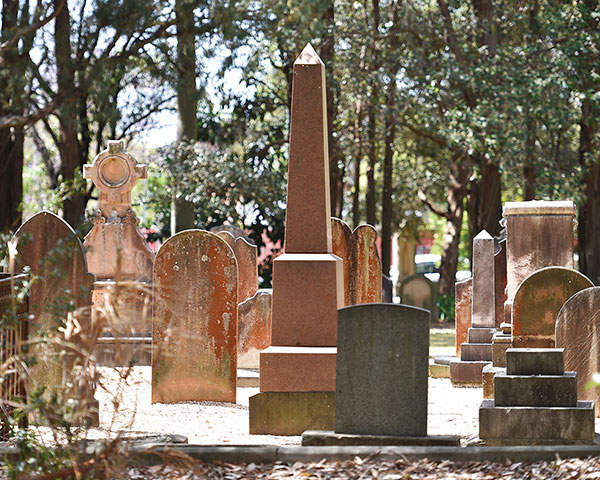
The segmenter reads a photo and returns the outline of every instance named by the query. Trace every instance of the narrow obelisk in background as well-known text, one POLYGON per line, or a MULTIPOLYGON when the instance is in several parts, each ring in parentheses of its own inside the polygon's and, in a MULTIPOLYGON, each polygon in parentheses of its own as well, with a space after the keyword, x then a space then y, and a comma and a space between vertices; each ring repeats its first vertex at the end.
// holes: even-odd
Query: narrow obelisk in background
POLYGON ((260 393, 250 398, 250 433, 264 433, 284 435, 297 435, 308 429, 331 429, 333 425, 334 392, 335 388, 337 310, 344 302, 342 260, 332 254, 325 86, 325 71, 323 63, 309 43, 294 63, 289 147, 288 186, 284 254, 275 259, 273 265, 272 346, 260 353, 260 393))

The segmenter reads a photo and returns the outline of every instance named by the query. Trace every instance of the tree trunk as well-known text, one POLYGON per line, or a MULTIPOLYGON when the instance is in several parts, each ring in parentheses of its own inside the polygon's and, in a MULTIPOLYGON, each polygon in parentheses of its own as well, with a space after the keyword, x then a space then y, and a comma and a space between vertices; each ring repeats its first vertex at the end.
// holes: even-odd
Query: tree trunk
MULTIPOLYGON (((55 20, 55 50, 57 74, 58 95, 64 95, 66 99, 58 109, 60 132, 59 143, 58 147, 61 159, 61 165, 60 172, 65 182, 72 187, 75 174, 81 170, 86 160, 82 155, 82 150, 78 138, 78 114, 76 97, 71 93, 76 90, 75 77, 75 71, 73 63, 70 39, 71 29, 71 19, 67 3, 60 11, 55 20)), ((63 203, 63 219, 75 228, 82 221, 87 201, 86 195, 73 189, 63 203)), ((54 0, 55 10, 60 7, 62 0, 54 0)))
MULTIPOLYGON (((390 68, 388 72, 391 80, 387 86, 386 99, 385 132, 385 150, 383 172, 382 224, 382 273, 389 276, 391 263, 392 221, 392 186, 393 160, 395 147, 396 125, 396 77, 398 73, 398 66, 396 62, 391 62, 390 68)), ((397 27, 399 24, 399 8, 398 1, 393 1, 391 6, 392 10, 392 28, 390 32, 389 51, 394 52, 398 51, 399 41, 397 27)))
POLYGON ((320 53, 321 58, 326 66, 326 89, 327 111, 328 147, 330 184, 331 214, 340 219, 343 205, 343 170, 338 166, 340 158, 335 134, 335 121, 337 114, 336 88, 335 81, 335 38, 334 34, 335 30, 334 4, 331 0, 324 15, 324 20, 325 28, 322 39, 320 53))
MULTIPOLYGON (((0 193, 0 232, 4 232, 8 230, 15 230, 21 225, 21 204, 23 196, 23 183, 22 179, 23 165, 23 143, 24 137, 22 129, 4 129, 0 131, 0 193)), ((4 114, 0 109, 0 115, 4 114)))
POLYGON ((438 290, 440 295, 445 295, 453 292, 458 261, 458 250, 460 239, 464 206, 464 202, 467 191, 467 185, 470 172, 466 159, 461 159, 453 156, 450 165, 450 178, 449 187, 447 195, 447 212, 445 216, 447 220, 442 245, 443 251, 440 269, 440 277, 438 285, 438 290))
MULTIPOLYGON (((21 222, 21 205, 23 194, 22 172, 23 168, 23 141, 24 137, 22 128, 8 128, 0 130, 0 232, 17 229, 21 222)), ((0 116, 15 114, 22 114, 24 110, 20 100, 10 93, 15 93, 14 82, 7 69, 5 72, 0 72, 0 116)), ((2 30, 0 34, 0 44, 12 37, 17 27, 18 21, 18 0, 4 0, 1 13, 2 17, 2 30)), ((17 48, 10 48, 5 54, 5 61, 9 64, 14 64, 19 61, 17 48)))
MULTIPOLYGON (((368 160, 367 169, 367 182, 366 203, 367 223, 376 227, 377 226, 375 172, 377 164, 377 132, 376 125, 377 117, 376 104, 377 106, 376 94, 377 90, 374 75, 377 70, 379 62, 377 52, 377 46, 375 41, 379 34, 379 25, 380 19, 379 4, 379 0, 371 0, 371 36, 369 49, 370 53, 368 72, 369 96, 367 138, 367 156, 368 160)), ((368 28, 368 19, 366 22, 368 28)))
POLYGON ((589 278, 596 285, 600 285, 600 165, 597 161, 598 154, 594 149, 593 141, 598 132, 597 116, 599 112, 594 112, 591 100, 586 96, 582 101, 580 128, 580 142, 578 154, 580 163, 584 169, 585 175, 583 182, 583 201, 579 208, 578 223, 578 236, 579 270, 589 278))
POLYGON ((363 114, 362 113, 362 101, 359 95, 356 101, 354 133, 354 139, 356 148, 353 177, 354 190, 352 200, 352 217, 354 228, 357 228, 360 224, 360 177, 361 163, 363 152, 363 147, 361 131, 363 114))
MULTIPOLYGON (((188 0, 176 0, 177 30, 177 88, 178 110, 178 142, 195 142, 197 138, 197 114, 198 94, 196 86, 196 50, 194 23, 194 3, 188 0)), ((174 196, 171 211, 171 231, 172 235, 182 230, 195 228, 195 217, 194 204, 182 198, 178 198, 174 196)))

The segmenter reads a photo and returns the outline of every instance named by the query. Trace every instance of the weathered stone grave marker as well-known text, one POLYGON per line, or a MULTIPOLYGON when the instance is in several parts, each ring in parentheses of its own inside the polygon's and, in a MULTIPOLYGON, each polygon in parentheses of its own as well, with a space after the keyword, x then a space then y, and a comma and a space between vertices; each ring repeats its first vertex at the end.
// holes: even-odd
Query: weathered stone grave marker
POLYGON ((414 445, 459 445, 458 437, 446 436, 427 436, 428 363, 429 339, 429 312, 410 306, 378 303, 358 305, 340 309, 338 313, 338 350, 336 372, 335 417, 335 431, 308 431, 303 434, 303 445, 381 444, 414 445))
POLYGON ((213 401, 236 402, 237 352, 237 266, 233 252, 219 236, 200 230, 188 230, 179 233, 167 240, 160 248, 154 266, 153 356, 152 361, 152 402, 174 403, 184 401, 213 401))
MULTIPOLYGON (((29 218, 18 230, 15 235, 18 240, 18 252, 15 268, 17 272, 22 272, 25 266, 29 266, 36 279, 32 284, 29 296, 29 313, 33 315, 29 327, 30 338, 37 338, 38 334, 47 335, 58 328, 66 319, 68 310, 77 309, 79 313, 78 318, 84 330, 89 328, 89 309, 91 309, 91 292, 94 281, 94 275, 88 273, 85 254, 81 242, 71 227, 61 218, 50 212, 42 211, 29 218)), ((61 392, 69 378, 71 366, 75 360, 66 345, 33 344, 33 350, 37 363, 31 367, 30 389, 45 387, 51 392, 61 392)), ((85 395, 91 410, 89 418, 93 424, 98 422, 97 404, 87 384, 85 395)))
POLYGON ((333 394, 335 387, 335 367, 337 308, 344 306, 343 265, 340 258, 332 254, 331 229, 324 65, 309 43, 294 63, 291 113, 287 203, 284 253, 273 261, 272 346, 260 353, 260 393, 250 398, 250 433, 264 433, 288 435, 299 434, 308 428, 331 428, 333 421, 333 394))
POLYGON ((556 324, 556 346, 564 349, 565 369, 577 372, 577 381, 578 397, 585 400, 593 400, 595 404, 595 415, 600 417, 600 391, 597 387, 593 388, 586 388, 595 373, 600 372, 600 287, 592 287, 580 291, 571 297, 562 307, 557 317, 556 324))
POLYGON ((419 307, 430 311, 431 319, 433 321, 437 320, 438 316, 437 311, 437 288, 428 278, 421 274, 416 274, 408 277, 401 283, 399 291, 400 299, 401 303, 407 305, 419 307))
POLYGON ((98 206, 92 228, 84 240, 88 267, 96 276, 92 297, 94 305, 92 312, 94 318, 106 310, 106 300, 112 292, 116 294, 112 299, 118 318, 104 315, 108 321, 107 330, 112 336, 100 338, 95 354, 101 363, 127 365, 134 356, 137 363, 148 365, 150 361, 151 303, 151 288, 154 254, 147 245, 138 227, 139 221, 132 208, 131 191, 139 180, 146 178, 146 166, 137 164, 134 158, 123 150, 123 143, 119 141, 108 141, 108 148, 96 156, 92 164, 84 166, 84 177, 91 179, 100 192, 98 206))
POLYGON ((558 313, 566 301, 579 291, 593 286, 592 282, 581 273, 570 268, 558 267, 549 267, 538 270, 523 281, 515 294, 513 304, 513 323, 512 328, 513 344, 514 348, 553 348, 555 344, 555 324, 558 313))
POLYGON ((472 310, 472 284, 473 280, 472 277, 470 278, 455 284, 455 317, 456 337, 455 341, 456 351, 456 356, 460 358, 460 346, 468 341, 468 330, 471 326, 472 310))
POLYGON ((360 225, 353 230, 345 222, 340 219, 332 217, 332 253, 342 259, 344 267, 344 302, 345 306, 367 303, 378 303, 382 301, 382 267, 376 245, 377 235, 375 228, 370 225, 360 225))
POLYGON ((453 384, 482 384, 482 373, 483 367, 492 361, 492 336, 495 330, 496 315, 494 262, 495 247, 494 240, 487 231, 483 230, 473 240, 472 308, 471 325, 468 331, 468 342, 461 345, 460 350, 460 360, 450 362, 450 378, 453 384))
POLYGON ((259 289, 253 296, 239 303, 238 308, 238 368, 254 368, 256 369, 260 367, 260 352, 270 346, 271 328, 271 311, 272 293, 271 289, 259 289))

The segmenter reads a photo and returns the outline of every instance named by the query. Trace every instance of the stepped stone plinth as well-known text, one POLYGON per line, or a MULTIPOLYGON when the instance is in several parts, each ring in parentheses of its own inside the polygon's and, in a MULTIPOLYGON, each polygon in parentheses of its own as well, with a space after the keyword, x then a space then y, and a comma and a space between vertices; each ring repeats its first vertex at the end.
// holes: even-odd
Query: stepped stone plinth
POLYGON ((493 238, 484 230, 474 238, 473 245, 472 313, 471 318, 471 326, 468 330, 467 337, 468 341, 460 345, 460 359, 452 362, 450 366, 450 378, 453 385, 465 386, 482 384, 482 369, 492 362, 492 338, 495 331, 496 318, 494 263, 495 247, 493 238))
POLYGON ((594 434, 594 401, 577 401, 577 373, 564 371, 564 349, 515 349, 511 348, 506 351, 506 373, 497 373, 494 378, 494 399, 484 399, 479 411, 480 429, 479 438, 489 444, 520 445, 553 444, 589 444, 593 442, 594 434))

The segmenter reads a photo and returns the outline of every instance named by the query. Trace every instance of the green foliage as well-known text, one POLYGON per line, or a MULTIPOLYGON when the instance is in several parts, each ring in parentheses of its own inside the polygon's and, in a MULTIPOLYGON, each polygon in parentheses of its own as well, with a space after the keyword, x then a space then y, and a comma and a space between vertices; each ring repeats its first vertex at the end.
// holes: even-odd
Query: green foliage
POLYGON ((441 321, 453 322, 455 318, 455 302, 454 293, 438 295, 437 302, 438 316, 441 321))

